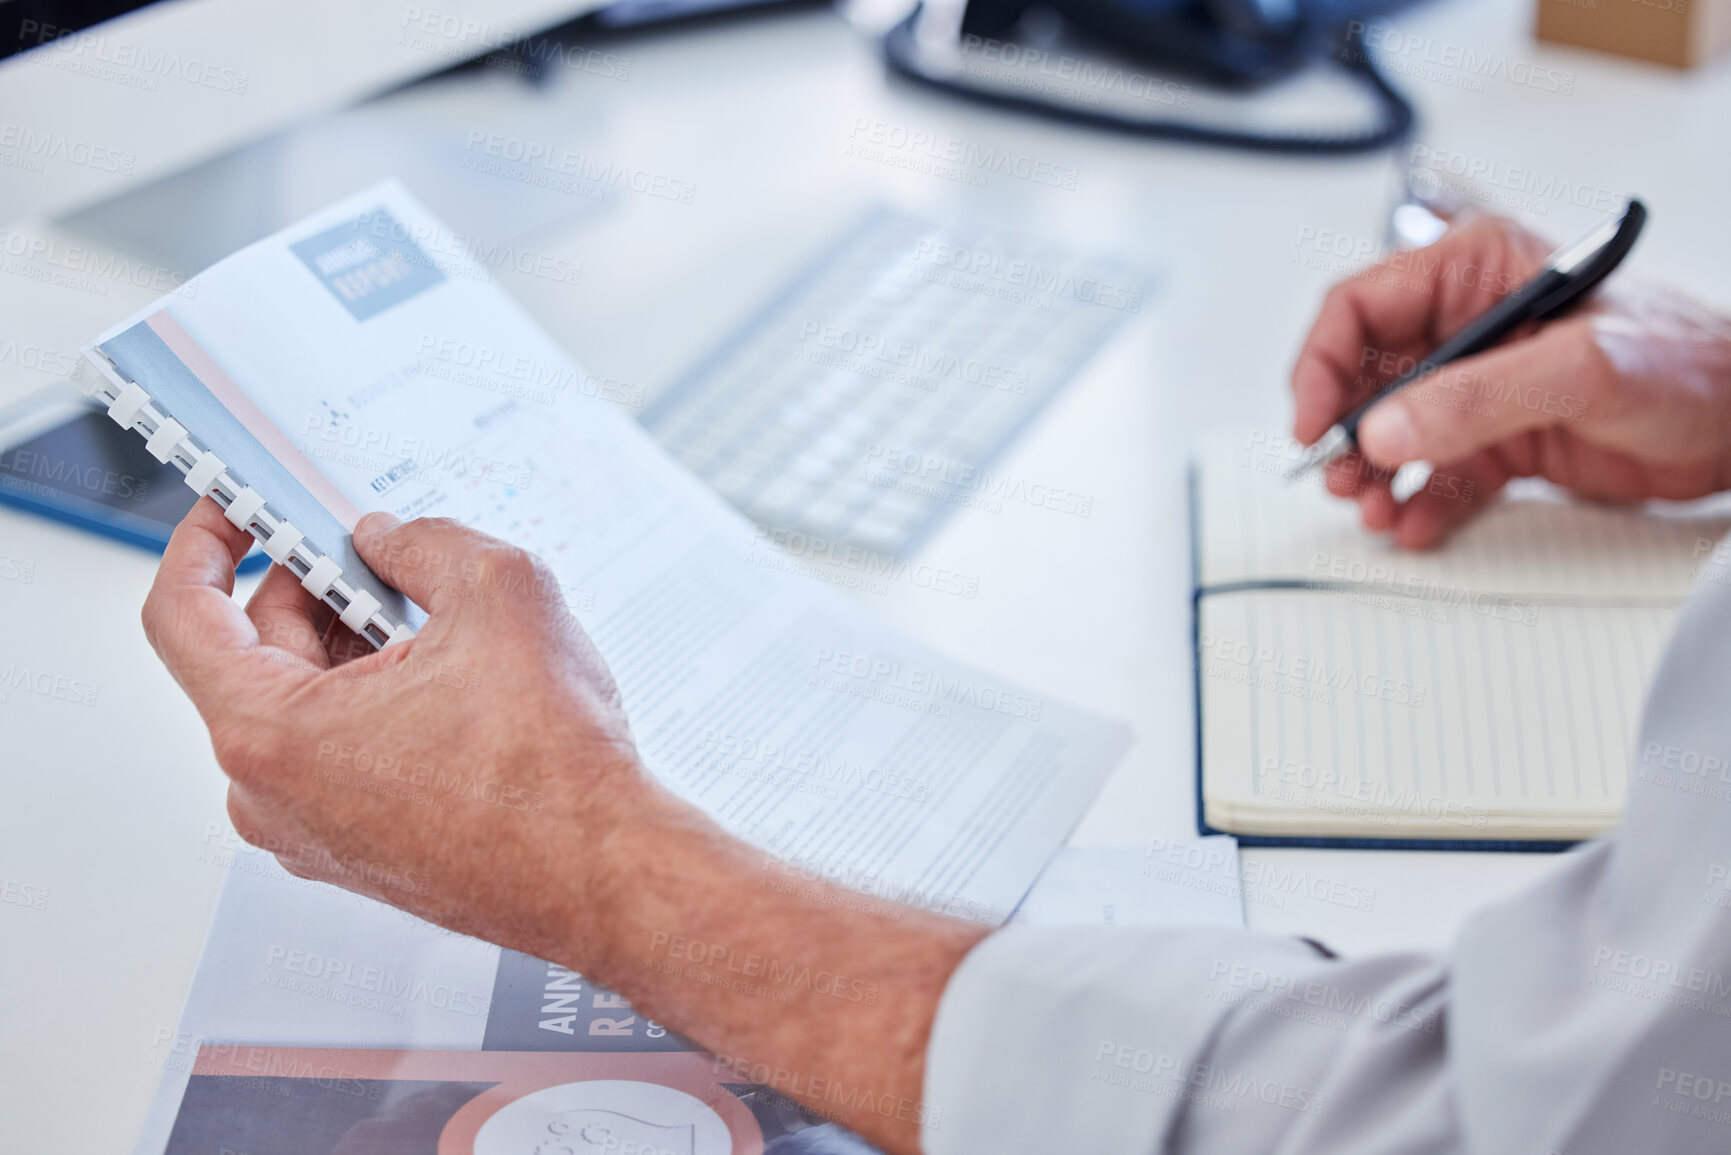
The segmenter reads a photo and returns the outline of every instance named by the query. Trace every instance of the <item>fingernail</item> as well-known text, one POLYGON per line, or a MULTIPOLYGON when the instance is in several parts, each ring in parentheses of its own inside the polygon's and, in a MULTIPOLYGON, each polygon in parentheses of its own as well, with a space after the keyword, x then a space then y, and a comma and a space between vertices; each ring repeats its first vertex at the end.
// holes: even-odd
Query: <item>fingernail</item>
POLYGON ((356 524, 354 534, 355 538, 368 537, 385 532, 401 524, 401 520, 389 512, 377 511, 365 514, 356 524))
POLYGON ((1360 444, 1374 457, 1383 462, 1404 463, 1419 457, 1418 434, 1406 407, 1398 402, 1376 405, 1366 414, 1360 430, 1360 444))

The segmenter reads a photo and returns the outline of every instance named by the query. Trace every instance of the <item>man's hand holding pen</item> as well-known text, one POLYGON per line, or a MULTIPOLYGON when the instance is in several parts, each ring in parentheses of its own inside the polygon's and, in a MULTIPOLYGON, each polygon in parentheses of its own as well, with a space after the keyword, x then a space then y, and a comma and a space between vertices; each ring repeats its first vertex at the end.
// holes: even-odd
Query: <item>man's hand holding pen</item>
MULTIPOLYGON (((1495 348, 1451 363, 1370 408, 1359 429, 1360 448, 1327 469, 1329 490, 1357 500, 1367 529, 1392 532, 1399 546, 1420 549, 1437 545, 1514 477, 1540 476, 1588 498, 1622 502, 1700 497, 1731 487, 1731 321, 1681 295, 1632 283, 1625 277, 1599 289, 1583 307, 1555 321, 1525 327, 1495 348), (1414 460, 1436 462, 1439 478, 1403 503, 1390 490, 1395 470, 1414 460)), ((1323 436, 1339 417, 1415 364, 1543 267, 1549 245, 1514 222, 1488 216, 1464 220, 1428 249, 1392 257, 1331 289, 1293 367, 1296 437, 1308 444, 1323 436)))

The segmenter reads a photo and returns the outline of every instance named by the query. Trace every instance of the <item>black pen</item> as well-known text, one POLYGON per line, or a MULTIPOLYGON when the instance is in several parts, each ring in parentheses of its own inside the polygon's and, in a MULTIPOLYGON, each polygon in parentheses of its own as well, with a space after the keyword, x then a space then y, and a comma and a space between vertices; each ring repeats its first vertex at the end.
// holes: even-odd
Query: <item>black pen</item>
POLYGON ((1326 466, 1358 448, 1358 428, 1365 414, 1380 400, 1411 385, 1445 364, 1485 351, 1527 321, 1545 321, 1561 315, 1575 305, 1617 267, 1632 248, 1646 220, 1647 213, 1639 199, 1630 198, 1622 212, 1551 254, 1539 274, 1466 325, 1408 372, 1385 385, 1337 421, 1287 474, 1287 481, 1297 480, 1312 470, 1326 466))

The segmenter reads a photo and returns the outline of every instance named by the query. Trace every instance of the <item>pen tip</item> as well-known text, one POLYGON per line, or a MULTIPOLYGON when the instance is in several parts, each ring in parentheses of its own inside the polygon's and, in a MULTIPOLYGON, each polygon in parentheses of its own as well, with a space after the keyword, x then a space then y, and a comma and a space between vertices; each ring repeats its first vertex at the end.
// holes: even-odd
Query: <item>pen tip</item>
POLYGON ((1319 467, 1330 464, 1344 454, 1351 444, 1351 436, 1343 425, 1338 424, 1333 426, 1313 444, 1308 447, 1298 461, 1286 473, 1285 480, 1289 483, 1296 482, 1319 467))

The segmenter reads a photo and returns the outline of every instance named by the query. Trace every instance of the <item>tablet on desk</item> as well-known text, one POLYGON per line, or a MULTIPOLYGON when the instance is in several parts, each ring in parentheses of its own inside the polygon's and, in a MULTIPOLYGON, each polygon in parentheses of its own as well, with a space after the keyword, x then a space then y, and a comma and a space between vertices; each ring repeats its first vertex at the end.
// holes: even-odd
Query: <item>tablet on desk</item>
MULTIPOLYGON (((114 424, 105 414, 73 390, 52 389, 32 395, 0 413, 0 502, 156 551, 164 549, 175 526, 198 499, 176 468, 155 461, 139 438, 114 424)), ((259 568, 267 561, 257 549, 238 567, 244 572, 259 568)))

